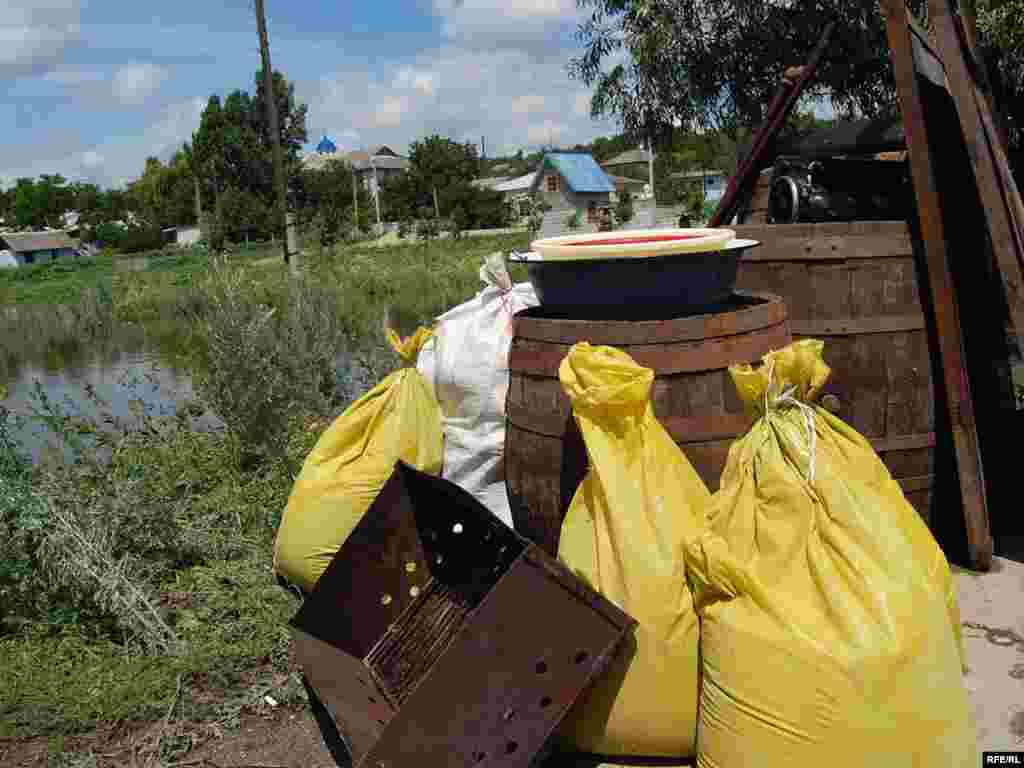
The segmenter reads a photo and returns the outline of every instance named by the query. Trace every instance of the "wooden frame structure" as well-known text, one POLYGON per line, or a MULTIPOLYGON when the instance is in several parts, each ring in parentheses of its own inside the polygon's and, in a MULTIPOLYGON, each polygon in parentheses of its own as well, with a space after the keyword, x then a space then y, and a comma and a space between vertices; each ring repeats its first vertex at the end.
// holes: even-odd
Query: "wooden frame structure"
MULTIPOLYGON (((985 245, 990 246, 1009 312, 1009 321, 1017 335, 1024 331, 1024 207, 1007 163, 1007 152, 978 79, 980 68, 961 20, 952 11, 948 0, 929 0, 929 14, 934 26, 934 43, 910 15, 903 0, 882 0, 917 203, 917 211, 941 368, 946 412, 954 448, 971 566, 985 571, 990 567, 993 545, 974 403, 968 378, 963 333, 952 268, 954 254, 949 250, 958 213, 944 196, 935 151, 950 139, 926 119, 938 110, 924 93, 934 85, 949 95, 955 108, 964 147, 975 181, 984 219, 978 239, 983 243, 981 256, 989 257, 985 245)), ((981 270, 986 266, 979 259, 972 269, 981 270)), ((963 261, 966 254, 960 253, 956 261, 963 261)))

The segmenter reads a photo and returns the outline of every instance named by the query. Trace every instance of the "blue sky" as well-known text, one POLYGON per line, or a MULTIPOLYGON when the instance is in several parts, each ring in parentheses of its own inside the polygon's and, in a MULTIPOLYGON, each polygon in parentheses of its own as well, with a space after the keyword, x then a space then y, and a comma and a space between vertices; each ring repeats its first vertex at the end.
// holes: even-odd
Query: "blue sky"
MULTIPOLYGON (((329 0, 266 0, 273 64, 295 82, 299 98, 309 105, 308 126, 312 143, 326 132, 344 149, 387 143, 402 152, 410 141, 435 131, 459 140, 487 141, 488 154, 555 141, 584 141, 615 130, 615 124, 590 120, 587 89, 567 76, 566 64, 577 48, 573 38, 577 17, 574 0, 329 0)), ((121 184, 138 175, 148 155, 166 159, 195 129, 208 95, 243 88, 251 91, 260 60, 251 0, 179 0, 161 5, 135 0, 3 0, 0 4, 0 79, 7 96, 0 104, 0 183, 7 185, 20 176, 54 172, 107 185, 121 184)))
MULTIPOLYGON (((490 155, 549 142, 584 142, 616 130, 614 123, 589 118, 589 91, 567 75, 568 60, 580 50, 573 36, 580 17, 572 0, 266 0, 273 64, 295 83, 299 99, 309 105, 308 127, 312 147, 322 133, 331 136, 342 150, 386 143, 403 152, 410 141, 435 132, 460 140, 478 142, 483 135, 490 155)), ((195 130, 208 95, 242 88, 253 92, 253 77, 260 63, 252 0, 177 0, 160 4, 137 0, 0 0, 0 80, 7 97, 0 101, 0 184, 9 185, 16 177, 52 173, 116 186, 138 176, 148 155, 167 159, 195 130)))

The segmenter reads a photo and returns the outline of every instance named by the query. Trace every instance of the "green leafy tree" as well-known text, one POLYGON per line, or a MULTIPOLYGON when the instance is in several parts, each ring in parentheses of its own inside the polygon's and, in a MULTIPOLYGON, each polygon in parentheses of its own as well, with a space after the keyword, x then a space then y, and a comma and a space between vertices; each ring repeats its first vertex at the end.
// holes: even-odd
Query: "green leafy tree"
MULTIPOLYGON (((786 4, 760 0, 738 4, 732 0, 580 0, 581 7, 589 11, 589 18, 579 29, 584 52, 570 63, 570 74, 594 88, 592 115, 619 118, 628 136, 653 139, 659 147, 670 137, 673 126, 722 128, 734 136, 738 126, 758 126, 777 87, 782 69, 805 62, 828 22, 837 21, 837 31, 805 98, 828 97, 840 114, 889 115, 897 108, 884 21, 875 0, 795 0, 786 4), (610 58, 626 53, 629 61, 607 67, 610 58)), ((912 10, 920 10, 925 0, 909 0, 912 10)))
POLYGON ((26 177, 18 179, 13 190, 13 200, 12 204, 14 223, 19 229, 41 229, 45 227, 56 228, 61 226, 63 214, 71 210, 73 205, 73 191, 64 177, 58 174, 43 174, 36 181, 26 177))

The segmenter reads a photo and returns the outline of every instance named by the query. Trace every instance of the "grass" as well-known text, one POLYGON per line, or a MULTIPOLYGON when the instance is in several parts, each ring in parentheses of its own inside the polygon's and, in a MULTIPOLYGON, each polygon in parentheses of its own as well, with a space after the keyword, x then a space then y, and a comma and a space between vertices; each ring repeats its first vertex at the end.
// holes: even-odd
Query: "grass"
MULTIPOLYGON (((232 727, 243 710, 260 707, 264 693, 284 704, 301 705, 305 699, 290 652, 287 621, 298 606, 271 578, 272 543, 298 467, 334 414, 397 363, 383 341, 381 321, 389 308, 407 331, 477 293, 482 255, 527 246, 526 234, 378 248, 364 243, 306 255, 304 282, 293 285, 273 249, 257 248, 232 255, 228 269, 213 269, 200 249, 145 254, 141 271, 112 269, 112 297, 102 298, 100 283, 85 283, 78 304, 38 310, 22 307, 0 329, 5 344, 16 337, 47 338, 28 351, 39 355, 76 341, 86 349, 137 327, 148 344, 161 339, 189 362, 202 406, 234 414, 225 433, 193 433, 182 418, 145 416, 141 424, 98 437, 110 450, 110 462, 101 465, 89 451, 74 465, 28 467, 14 447, 0 439, 0 596, 6 611, 0 626, 0 738, 69 737, 112 722, 159 721, 172 725, 151 747, 148 765, 168 764, 211 729, 232 727), (323 370, 342 345, 364 362, 361 378, 323 370), (245 460, 246 450, 272 433, 278 450, 245 460), (265 405, 250 408, 238 392, 265 405)), ((71 444, 90 428, 50 408, 49 425, 71 444)), ((0 411, 0 437, 8 417, 0 411)))
POLYGON ((110 289, 114 259, 108 254, 90 258, 78 258, 22 267, 17 269, 0 269, 0 305, 37 304, 72 304, 78 302, 86 291, 105 284, 110 289))

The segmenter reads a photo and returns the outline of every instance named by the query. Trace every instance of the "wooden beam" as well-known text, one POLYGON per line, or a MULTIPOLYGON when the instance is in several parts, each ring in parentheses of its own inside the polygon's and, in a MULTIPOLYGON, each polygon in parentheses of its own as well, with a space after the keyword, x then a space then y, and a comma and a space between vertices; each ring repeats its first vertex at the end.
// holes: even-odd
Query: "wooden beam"
MULTIPOLYGON (((989 228, 992 243, 1008 302, 1012 324, 1018 336, 1024 332, 1024 234, 1019 229, 1013 211, 1015 190, 1007 161, 982 95, 965 59, 965 52, 947 0, 929 0, 929 14, 933 21, 941 56, 946 68, 949 87, 959 118, 968 152, 977 182, 979 195, 989 228), (984 110, 988 119, 981 117, 984 110)), ((1020 205, 1019 196, 1015 202, 1020 205)))
POLYGON ((904 0, 882 0, 881 4, 886 20, 887 33, 910 159, 924 248, 946 396, 946 403, 954 445, 971 565, 981 570, 989 570, 993 549, 983 478, 983 472, 968 377, 965 366, 962 334, 946 246, 941 207, 915 64, 907 11, 904 0))
POLYGON ((754 183, 760 170, 760 162, 771 141, 781 128, 787 115, 791 111, 806 85, 813 77, 830 41, 836 22, 828 22, 818 43, 806 64, 796 68, 787 69, 782 85, 771 103, 765 122, 759 129, 754 138, 749 156, 730 179, 727 189, 709 223, 709 227, 717 227, 731 220, 736 213, 737 206, 754 183), (795 83, 789 79, 789 75, 798 75, 795 83))

